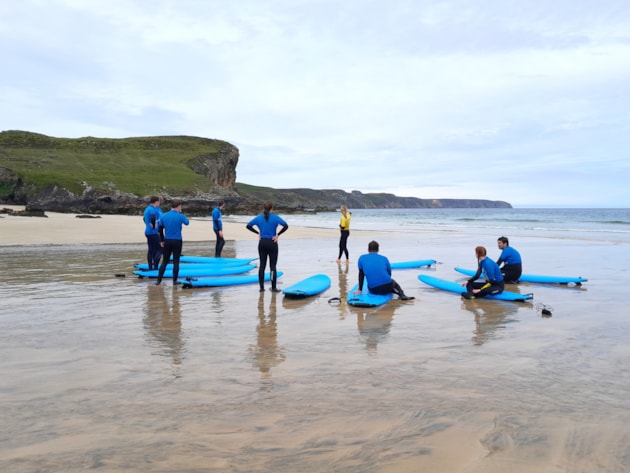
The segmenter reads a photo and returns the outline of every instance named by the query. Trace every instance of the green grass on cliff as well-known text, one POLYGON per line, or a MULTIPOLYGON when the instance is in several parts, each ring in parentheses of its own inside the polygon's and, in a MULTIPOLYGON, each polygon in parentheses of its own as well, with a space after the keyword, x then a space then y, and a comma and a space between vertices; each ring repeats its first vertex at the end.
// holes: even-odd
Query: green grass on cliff
POLYGON ((269 200, 276 203, 286 199, 286 189, 277 189, 266 187, 252 185, 239 182, 235 182, 235 189, 240 196, 248 199, 260 201, 269 200))
POLYGON ((166 189, 175 194, 195 188, 207 193, 215 184, 185 166, 186 161, 200 155, 217 153, 225 142, 195 137, 161 137, 110 139, 88 137, 75 139, 55 138, 33 133, 17 131, 0 132, 0 166, 5 167, 17 174, 27 183, 39 189, 55 184, 79 194, 84 190, 83 182, 94 188, 111 188, 141 196, 158 193, 166 189))

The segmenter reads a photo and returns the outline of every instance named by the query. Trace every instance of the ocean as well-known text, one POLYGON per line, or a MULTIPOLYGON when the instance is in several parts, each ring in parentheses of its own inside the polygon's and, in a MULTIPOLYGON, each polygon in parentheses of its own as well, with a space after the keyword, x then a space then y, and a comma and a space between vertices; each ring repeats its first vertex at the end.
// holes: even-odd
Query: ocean
MULTIPOLYGON (((332 286, 319 296, 296 302, 252 285, 189 290, 132 276, 133 263, 144 260, 146 244, 0 246, 3 270, 0 274, 0 380, 0 470, 13 473, 40 472, 306 472, 393 473, 427 471, 481 473, 630 472, 630 396, 630 321, 626 304, 629 292, 630 209, 434 209, 430 210, 352 210, 349 265, 336 263, 338 240, 329 238, 281 238, 278 268, 283 271, 280 289, 316 272, 331 276, 332 286), (498 256, 496 238, 505 234, 523 256, 525 273, 588 277, 582 286, 520 284, 507 289, 535 295, 531 303, 469 300, 421 284, 419 273, 461 281, 453 267, 474 265, 474 246, 485 245, 491 257, 498 256), (432 258, 439 262, 432 268, 394 271, 394 277, 415 301, 394 301, 377 309, 356 309, 343 303, 357 279, 356 261, 371 239, 378 239, 382 253, 394 261, 432 258)), ((339 212, 284 216, 291 226, 337 228, 339 212)), ((231 240, 228 234, 224 256, 256 257, 256 240, 231 240)), ((185 254, 211 255, 214 242, 184 242, 185 254)), ((226 215, 225 219, 243 223, 246 218, 226 215)))
MULTIPOLYGON (((517 234, 525 236, 536 236, 552 238, 607 239, 625 242, 630 241, 630 209, 576 209, 572 208, 554 209, 501 208, 493 209, 362 209, 352 210, 352 229, 372 231, 419 232, 446 232, 476 234, 490 232, 494 234, 517 234)), ((286 217, 292 224, 309 227, 332 227, 339 218, 339 213, 328 212, 290 215, 286 217)), ((231 217, 236 221, 246 222, 248 217, 231 217)))

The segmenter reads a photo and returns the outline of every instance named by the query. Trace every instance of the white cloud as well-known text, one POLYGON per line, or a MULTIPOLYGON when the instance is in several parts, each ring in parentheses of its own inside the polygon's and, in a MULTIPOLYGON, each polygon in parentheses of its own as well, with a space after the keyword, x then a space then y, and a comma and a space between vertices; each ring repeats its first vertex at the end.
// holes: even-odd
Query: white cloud
POLYGON ((26 0, 0 6, 0 49, 5 73, 0 76, 1 129, 23 129, 58 136, 133 136, 187 134, 227 140, 241 148, 238 181, 276 187, 338 188, 368 192, 384 191, 427 198, 483 198, 508 201, 514 204, 611 206, 628 205, 626 158, 629 138, 630 10, 623 1, 496 2, 487 0, 460 2, 399 1, 389 4, 378 2, 287 1, 255 2, 117 0, 110 2, 63 0, 40 2, 26 0))

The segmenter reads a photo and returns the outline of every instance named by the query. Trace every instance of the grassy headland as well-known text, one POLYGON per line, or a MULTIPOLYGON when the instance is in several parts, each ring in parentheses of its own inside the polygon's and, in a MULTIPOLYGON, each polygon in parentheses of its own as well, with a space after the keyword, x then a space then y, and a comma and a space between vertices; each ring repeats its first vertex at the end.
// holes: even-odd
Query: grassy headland
POLYGON ((167 189, 172 195, 185 194, 198 189, 206 192, 217 184, 203 175, 194 172, 186 163, 197 156, 218 153, 227 143, 223 141, 183 136, 127 138, 120 139, 94 138, 90 137, 74 139, 58 138, 22 131, 0 132, 0 165, 14 172, 28 185, 38 190, 54 184, 80 195, 85 187, 112 189, 141 196, 162 192, 167 189))

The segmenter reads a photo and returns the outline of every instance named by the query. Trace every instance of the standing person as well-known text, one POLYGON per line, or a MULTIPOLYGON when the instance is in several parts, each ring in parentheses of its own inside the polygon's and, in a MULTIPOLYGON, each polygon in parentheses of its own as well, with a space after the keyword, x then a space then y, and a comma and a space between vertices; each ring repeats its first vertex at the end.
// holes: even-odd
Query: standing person
POLYGON ((478 262, 478 268, 476 274, 468 280, 461 284, 465 286, 467 292, 461 294, 463 298, 468 299, 482 298, 488 295, 493 295, 501 293, 504 289, 504 279, 499 267, 494 261, 487 257, 487 252, 485 247, 481 246, 476 246, 475 252, 478 262), (484 281, 476 281, 483 275, 484 281))
POLYGON ((338 257, 336 261, 338 264, 341 260, 342 254, 345 254, 347 264, 349 261, 349 253, 347 247, 347 242, 350 232, 350 219, 351 213, 347 209, 346 205, 342 205, 340 209, 341 215, 339 227, 341 232, 339 244, 339 253, 338 257))
POLYGON ((180 259, 183 245, 182 230, 182 225, 189 225, 189 219, 183 214, 181 209, 182 203, 180 199, 174 199, 171 204, 171 210, 161 216, 159 227, 159 232, 163 250, 163 258, 160 266, 156 285, 160 285, 164 273, 172 255, 173 259, 173 285, 179 284, 177 280, 178 276, 180 259))
POLYGON ((149 205, 144 209, 143 220, 145 224, 145 235, 147 239, 148 248, 147 255, 147 259, 149 270, 158 269, 162 252, 162 250, 158 227, 159 225, 159 220, 162 213, 160 206, 161 202, 161 198, 157 196, 151 196, 149 205))
POLYGON ((263 205, 263 212, 251 220, 246 226, 248 230, 259 235, 258 251, 260 264, 258 273, 259 279, 260 292, 264 292, 264 277, 268 257, 270 265, 272 292, 281 292, 277 287, 277 270, 276 268, 278 256, 278 237, 288 229, 288 224, 279 216, 271 212, 274 205, 269 201, 265 201, 263 205), (280 231, 276 233, 278 225, 282 227, 280 231), (258 232, 254 227, 258 227, 258 232))
POLYGON ((399 284, 391 278, 391 265, 387 257, 378 254, 379 248, 379 244, 375 241, 371 241, 368 245, 368 253, 360 256, 358 262, 359 275, 358 288, 354 294, 361 294, 363 287, 364 280, 366 277, 369 291, 374 294, 386 294, 393 293, 398 295, 401 300, 413 300, 414 296, 407 296, 399 284))
POLYGON ((496 262, 499 265, 505 281, 512 283, 517 283, 522 273, 522 260, 519 252, 509 245, 508 237, 500 236, 497 241, 498 248, 502 251, 499 258, 496 262))
POLYGON ((222 211, 224 207, 224 201, 222 200, 217 203, 217 206, 213 209, 212 213, 213 229, 216 236, 215 257, 217 258, 221 257, 221 253, 224 246, 225 242, 223 235, 222 215, 222 211))

